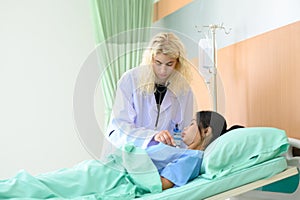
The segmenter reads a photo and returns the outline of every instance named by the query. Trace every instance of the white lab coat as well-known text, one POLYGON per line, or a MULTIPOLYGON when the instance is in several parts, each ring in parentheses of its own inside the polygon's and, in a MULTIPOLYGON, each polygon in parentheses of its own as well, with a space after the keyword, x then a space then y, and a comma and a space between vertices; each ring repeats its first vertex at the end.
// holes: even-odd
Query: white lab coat
POLYGON ((167 130, 171 133, 177 123, 181 129, 189 125, 194 114, 193 106, 194 108, 194 96, 189 86, 188 87, 188 91, 184 94, 178 94, 177 96, 168 88, 168 89, 162 102, 157 127, 155 128, 156 119, 158 114, 158 110, 154 94, 153 93, 149 94, 140 90, 138 79, 141 74, 141 69, 138 67, 125 72, 119 81, 113 109, 111 115, 111 120, 106 132, 107 134, 108 140, 118 147, 130 142, 145 149, 155 134, 162 130, 167 130))

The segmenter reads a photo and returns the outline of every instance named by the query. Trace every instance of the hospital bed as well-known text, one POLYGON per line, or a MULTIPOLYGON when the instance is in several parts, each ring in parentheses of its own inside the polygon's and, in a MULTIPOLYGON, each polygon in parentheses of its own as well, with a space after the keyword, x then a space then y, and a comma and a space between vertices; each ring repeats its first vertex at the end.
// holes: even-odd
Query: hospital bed
POLYGON ((284 199, 289 200, 296 200, 300 199, 300 186, 299 182, 300 178, 299 172, 294 175, 291 175, 298 171, 295 170, 300 168, 300 157, 299 153, 300 147, 300 140, 292 138, 289 138, 290 147, 286 155, 287 162, 289 166, 289 170, 293 170, 296 172, 291 172, 289 178, 286 178, 283 175, 281 178, 281 174, 277 174, 280 176, 280 180, 283 177, 285 178, 285 179, 266 186, 266 184, 260 185, 263 187, 259 187, 255 190, 249 191, 238 196, 229 199, 232 200, 254 200, 252 199, 259 200, 280 200, 284 199), (296 155, 294 155, 293 151, 295 148, 298 151, 296 155))
MULTIPOLYGON (((241 169, 220 177, 210 179, 202 175, 182 187, 169 189, 157 194, 145 195, 140 199, 188 199, 223 200, 221 199, 240 200, 278 199, 299 199, 300 193, 299 178, 298 178, 296 183, 297 191, 292 194, 283 194, 263 191, 259 190, 264 186, 281 181, 290 177, 298 177, 298 173, 300 164, 300 158, 292 156, 292 148, 295 147, 300 148, 300 141, 289 137, 289 146, 287 152, 284 156, 276 156, 263 162, 241 169), (270 197, 266 198, 267 194, 270 197)), ((293 187, 289 183, 287 187, 293 187)))
MULTIPOLYGON (((173 188, 165 191, 159 194, 147 196, 141 199, 187 199, 191 200, 194 199, 217 200, 227 199, 238 195, 255 189, 262 186, 275 182, 294 175, 299 173, 298 172, 296 167, 289 167, 283 171, 279 173, 274 175, 274 169, 279 170, 284 167, 284 159, 275 159, 265 163, 231 175, 221 180, 209 181, 199 178, 186 185, 179 188, 173 188), (257 174, 258 170, 265 170, 265 176, 257 174)), ((256 197, 251 199, 257 199, 256 197)))
MULTIPOLYGON (((130 145, 126 146, 122 151, 116 151, 121 154, 114 153, 109 156, 110 162, 104 165, 95 160, 84 162, 70 169, 64 169, 39 175, 34 177, 27 173, 22 171, 15 176, 8 180, 0 182, 0 198, 7 197, 18 197, 14 199, 24 199, 22 195, 26 193, 28 195, 26 199, 49 199, 53 200, 62 199, 134 199, 146 200, 153 199, 185 199, 192 200, 205 199, 210 200, 235 198, 243 200, 257 199, 263 195, 259 194, 250 194, 258 197, 249 197, 244 195, 253 190, 269 184, 293 176, 298 176, 296 186, 299 182, 298 167, 299 169, 299 158, 293 156, 291 152, 292 146, 300 147, 300 140, 288 139, 284 131, 279 129, 267 127, 254 127, 248 128, 236 129, 225 134, 218 138, 205 149, 201 169, 201 174, 195 179, 180 187, 174 187, 161 192, 161 187, 159 177, 155 167, 148 156, 143 150, 130 145), (148 189, 154 192, 150 193, 144 189, 148 189), (146 167, 147 171, 141 168, 141 166, 146 167), (122 180, 122 184, 116 184, 122 180), (150 168, 152 163, 154 168, 150 168), (23 192, 16 195, 19 192, 23 192)), ((299 196, 299 186, 295 194, 299 196)), ((289 198, 291 195, 284 199, 298 199, 296 198, 289 198)), ((261 190, 256 192, 266 192, 261 190)), ((277 199, 283 199, 282 196, 277 199)), ((271 197, 268 199, 276 199, 271 197)))

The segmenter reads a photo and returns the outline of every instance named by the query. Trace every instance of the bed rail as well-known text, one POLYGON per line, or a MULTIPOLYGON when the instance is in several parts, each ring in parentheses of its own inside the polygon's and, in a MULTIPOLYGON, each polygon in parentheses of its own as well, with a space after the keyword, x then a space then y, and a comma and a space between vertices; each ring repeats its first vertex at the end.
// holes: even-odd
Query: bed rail
MULTIPOLYGON (((225 192, 205 199, 206 200, 222 200, 226 199, 231 200, 240 200, 240 198, 238 197, 233 197, 255 189, 263 186, 283 179, 297 174, 298 172, 296 167, 288 167, 286 170, 274 176, 267 179, 265 179, 253 182, 242 186, 225 192)), ((245 200, 247 199, 242 199, 245 200)))

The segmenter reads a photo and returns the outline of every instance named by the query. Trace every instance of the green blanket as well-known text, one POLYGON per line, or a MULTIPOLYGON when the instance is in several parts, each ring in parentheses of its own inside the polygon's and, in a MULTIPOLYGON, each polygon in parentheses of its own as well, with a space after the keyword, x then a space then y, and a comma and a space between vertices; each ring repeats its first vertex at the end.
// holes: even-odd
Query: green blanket
POLYGON ((9 179, 0 181, 0 199, 10 198, 11 199, 65 199, 107 199, 111 200, 116 199, 133 199, 147 193, 157 193, 162 191, 160 177, 153 163, 144 150, 137 148, 132 145, 126 145, 123 149, 119 150, 107 157, 106 161, 93 160, 85 161, 71 168, 62 169, 52 172, 33 176, 23 170, 19 172, 16 176, 9 179))

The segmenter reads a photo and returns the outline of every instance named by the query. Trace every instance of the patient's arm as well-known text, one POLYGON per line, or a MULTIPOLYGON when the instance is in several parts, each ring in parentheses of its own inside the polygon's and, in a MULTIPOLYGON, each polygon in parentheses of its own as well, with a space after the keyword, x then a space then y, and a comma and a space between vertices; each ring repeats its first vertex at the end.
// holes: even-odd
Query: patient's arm
POLYGON ((165 178, 161 176, 162 188, 163 190, 168 189, 174 186, 174 184, 172 182, 165 178))

